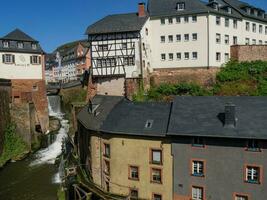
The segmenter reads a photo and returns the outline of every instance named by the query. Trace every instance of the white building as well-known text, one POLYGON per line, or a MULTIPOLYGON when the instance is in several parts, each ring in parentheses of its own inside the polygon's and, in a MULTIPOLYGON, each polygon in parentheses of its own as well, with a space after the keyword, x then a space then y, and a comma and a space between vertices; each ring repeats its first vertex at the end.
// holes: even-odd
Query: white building
POLYGON ((144 4, 139 4, 139 12, 135 13, 119 15, 110 15, 88 27, 87 32, 91 44, 92 55, 93 77, 102 77, 97 82, 98 91, 101 93, 102 85, 106 85, 105 90, 116 87, 123 91, 124 80, 140 77, 145 79, 154 72, 163 71, 170 71, 172 75, 173 70, 190 69, 215 69, 222 66, 230 59, 230 45, 260 44, 267 44, 267 16, 264 10, 254 7, 246 3, 235 0, 211 0, 207 2, 199 0, 148 0, 148 4, 147 11, 144 11, 144 4), (134 39, 130 37, 133 33, 137 35, 134 39), (116 78, 117 81, 111 80, 110 77, 116 78), (133 57, 136 62, 131 62, 133 57), (109 80, 104 78, 109 76, 109 80), (119 82, 118 74, 121 80, 119 82))

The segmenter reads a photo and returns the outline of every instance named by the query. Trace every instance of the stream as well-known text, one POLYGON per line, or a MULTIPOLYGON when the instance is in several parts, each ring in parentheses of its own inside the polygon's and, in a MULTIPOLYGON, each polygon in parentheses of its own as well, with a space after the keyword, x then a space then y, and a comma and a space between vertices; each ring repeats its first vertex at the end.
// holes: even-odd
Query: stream
POLYGON ((61 101, 59 96, 48 96, 49 106, 49 115, 55 117, 59 119, 61 124, 61 128, 56 135, 55 139, 51 141, 51 138, 48 136, 47 140, 50 142, 47 148, 41 149, 34 154, 30 156, 22 161, 7 164, 0 172, 0 200, 57 200, 57 190, 61 181, 59 170, 55 163, 56 159, 62 152, 62 141, 67 137, 67 133, 69 129, 69 121, 64 119, 64 114, 61 110, 61 101))

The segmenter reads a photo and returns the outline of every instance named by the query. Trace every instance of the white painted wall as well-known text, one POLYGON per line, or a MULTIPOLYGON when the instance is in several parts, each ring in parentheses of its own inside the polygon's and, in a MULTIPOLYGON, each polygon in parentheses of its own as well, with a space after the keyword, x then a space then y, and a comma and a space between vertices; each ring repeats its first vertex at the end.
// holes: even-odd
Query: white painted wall
POLYGON ((36 65, 32 65, 30 61, 30 56, 36 55, 38 56, 42 56, 37 54, 17 53, 8 53, 0 52, 0 78, 7 79, 42 79, 43 77, 42 64, 36 65), (15 55, 15 63, 13 64, 7 64, 3 63, 2 56, 4 54, 10 54, 15 55))

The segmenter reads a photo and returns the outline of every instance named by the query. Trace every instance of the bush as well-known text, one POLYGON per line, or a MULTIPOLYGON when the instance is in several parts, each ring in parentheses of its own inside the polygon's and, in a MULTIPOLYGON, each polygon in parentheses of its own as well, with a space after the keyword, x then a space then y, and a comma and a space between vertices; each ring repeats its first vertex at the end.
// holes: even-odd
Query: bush
POLYGON ((0 157, 0 166, 4 165, 7 161, 11 159, 15 159, 24 154, 24 153, 29 151, 29 148, 22 138, 15 134, 15 125, 11 124, 13 125, 10 125, 6 128, 5 133, 4 146, 2 155, 0 157))

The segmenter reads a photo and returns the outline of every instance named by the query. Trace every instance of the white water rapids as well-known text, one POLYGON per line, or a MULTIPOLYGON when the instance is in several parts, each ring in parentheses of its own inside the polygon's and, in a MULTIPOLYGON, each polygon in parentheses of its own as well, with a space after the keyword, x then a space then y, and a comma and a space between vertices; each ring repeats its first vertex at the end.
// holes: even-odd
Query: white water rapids
MULTIPOLYGON (((60 105, 60 97, 58 96, 50 96, 48 97, 49 109, 49 116, 55 117, 56 118, 60 120, 61 127, 56 136, 56 137, 55 141, 46 148, 44 149, 39 150, 36 154, 36 159, 29 165, 33 166, 45 164, 55 164, 56 159, 58 156, 62 154, 62 144, 65 138, 67 138, 67 134, 69 130, 69 121, 64 119, 64 113, 61 112, 60 105)), ((53 183, 60 183, 61 181, 61 177, 60 179, 59 171, 53 178, 53 183)))

